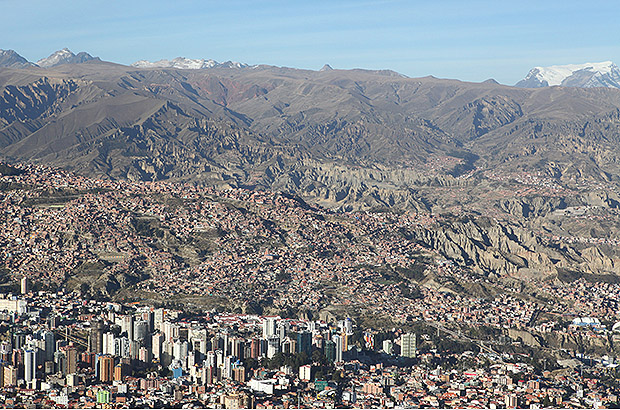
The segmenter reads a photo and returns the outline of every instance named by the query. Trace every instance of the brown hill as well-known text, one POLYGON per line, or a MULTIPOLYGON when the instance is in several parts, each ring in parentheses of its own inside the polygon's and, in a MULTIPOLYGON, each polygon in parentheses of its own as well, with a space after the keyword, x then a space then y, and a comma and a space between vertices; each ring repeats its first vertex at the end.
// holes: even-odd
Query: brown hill
POLYGON ((401 208, 456 215, 450 224, 431 231, 412 232, 416 240, 465 265, 473 265, 483 272, 506 274, 537 272, 553 276, 559 269, 592 273, 617 273, 615 247, 602 252, 595 246, 565 244, 614 243, 620 231, 616 213, 620 200, 614 192, 620 180, 620 91, 611 89, 544 88, 522 89, 486 82, 478 84, 432 78, 405 78, 390 71, 338 70, 310 71, 265 66, 192 70, 136 68, 94 61, 51 68, 0 69, 0 156, 11 161, 33 161, 69 168, 86 175, 135 180, 179 180, 224 187, 232 186, 282 191, 331 208, 401 208))

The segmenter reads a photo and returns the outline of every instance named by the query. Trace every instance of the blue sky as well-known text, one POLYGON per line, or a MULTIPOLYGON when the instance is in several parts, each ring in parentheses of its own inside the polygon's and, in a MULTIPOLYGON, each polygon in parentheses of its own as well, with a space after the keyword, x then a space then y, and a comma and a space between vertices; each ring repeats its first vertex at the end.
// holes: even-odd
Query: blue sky
POLYGON ((533 66, 604 61, 611 60, 620 65, 620 1, 504 1, 500 0, 370 1, 331 0, 281 1, 189 1, 185 0, 149 1, 86 0, 76 1, 42 0, 0 0, 0 49, 13 49, 33 62, 65 46, 75 52, 86 51, 105 60, 128 64, 141 59, 155 60, 180 56, 315 69, 327 62, 335 68, 392 69, 412 77, 432 76, 478 82, 492 77, 504 84, 513 84, 526 75, 533 66))

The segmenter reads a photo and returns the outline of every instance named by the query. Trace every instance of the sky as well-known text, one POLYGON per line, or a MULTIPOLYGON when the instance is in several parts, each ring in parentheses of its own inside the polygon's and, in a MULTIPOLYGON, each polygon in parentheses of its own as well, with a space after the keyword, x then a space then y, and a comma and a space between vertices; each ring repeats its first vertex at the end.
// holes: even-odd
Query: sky
POLYGON ((411 77, 432 76, 478 82, 493 78, 504 84, 513 84, 523 78, 532 67, 587 62, 613 61, 620 65, 620 1, 444 0, 411 1, 317 0, 262 1, 116 0, 0 0, 0 49, 12 49, 33 62, 65 47, 75 52, 85 51, 104 60, 125 64, 141 60, 171 59, 179 56, 320 70, 326 62, 334 68, 391 69, 411 77))

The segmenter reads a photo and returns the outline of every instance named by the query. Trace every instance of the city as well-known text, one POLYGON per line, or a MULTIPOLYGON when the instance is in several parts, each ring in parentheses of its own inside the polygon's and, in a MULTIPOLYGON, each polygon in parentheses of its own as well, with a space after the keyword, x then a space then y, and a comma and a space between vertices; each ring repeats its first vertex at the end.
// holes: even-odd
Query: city
POLYGON ((332 212, 280 194, 233 189, 221 190, 169 183, 137 183, 88 179, 53 168, 16 164, 14 175, 2 176, 2 260, 5 268, 1 312, 2 394, 6 407, 47 407, 70 408, 100 407, 319 408, 352 407, 462 407, 475 408, 614 407, 618 401, 616 349, 620 340, 618 309, 619 283, 576 281, 489 282, 488 278, 463 269, 398 232, 433 225, 440 216, 415 213, 332 212), (197 237, 205 238, 203 256, 195 244, 197 237), (477 295, 466 285, 488 290, 477 295))
MULTIPOLYGON (((331 322, 252 315, 217 313, 190 315, 183 311, 81 299, 77 293, 30 292, 27 280, 22 280, 22 294, 2 300, 2 329, 11 336, 0 344, 2 363, 2 398, 7 408, 125 408, 173 407, 178 408, 331 408, 456 407, 475 408, 612 407, 617 404, 618 387, 613 380, 617 364, 609 357, 598 359, 574 356, 575 367, 558 368, 550 362, 541 367, 525 354, 498 354, 475 343, 445 343, 439 334, 404 332, 400 330, 361 329, 350 319, 331 322)), ((521 342, 503 341, 517 346, 521 342)))
POLYGON ((201 408, 314 409, 491 409, 620 408, 620 66, 620 2, 447 0, 438 2, 392 0, 286 1, 34 1, 2 1, 0 41, 0 409, 201 408))

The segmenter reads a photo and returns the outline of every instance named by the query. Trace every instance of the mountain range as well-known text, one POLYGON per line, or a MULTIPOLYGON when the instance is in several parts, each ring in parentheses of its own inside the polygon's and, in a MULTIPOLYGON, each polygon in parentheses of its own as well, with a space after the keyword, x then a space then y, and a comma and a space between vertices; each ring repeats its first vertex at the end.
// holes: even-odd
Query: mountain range
POLYGON ((138 61, 130 65, 139 68, 165 68, 188 69, 203 69, 219 67, 230 68, 244 68, 249 66, 243 63, 231 62, 218 63, 217 61, 210 59, 191 59, 180 57, 170 60, 165 60, 165 59, 154 62, 143 60, 138 61))
POLYGON ((17 53, 13 50, 0 50, 0 67, 10 67, 14 68, 35 66, 34 64, 29 62, 23 57, 17 53))
POLYGON ((66 48, 55 52, 46 58, 37 61, 36 65, 45 68, 54 67, 58 65, 65 64, 76 64, 83 63, 89 61, 100 61, 99 57, 94 57, 89 54, 85 52, 80 52, 76 55, 68 49, 66 48))
POLYGON ((207 60, 145 63, 140 67, 119 65, 91 58, 83 64, 64 51, 42 68, 8 55, 13 67, 0 68, 0 157, 9 162, 28 161, 61 167, 94 177, 140 181, 181 181, 212 186, 279 191, 334 210, 395 210, 445 215, 445 223, 432 230, 420 229, 415 240, 459 263, 489 274, 556 274, 567 271, 620 275, 619 250, 613 244, 620 236, 620 223, 616 215, 620 206, 620 98, 620 90, 608 87, 508 87, 492 81, 473 83, 432 78, 408 78, 388 70, 337 70, 327 66, 319 71, 212 63, 207 60), (193 64, 213 66, 200 69, 185 69, 193 64))
POLYGON ((620 70, 612 61, 608 61, 600 63, 591 63, 567 65, 561 65, 546 67, 536 67, 531 70, 525 78, 516 84, 517 87, 534 88, 553 86, 578 87, 587 88, 599 87, 620 88, 620 70))
MULTIPOLYGON (((612 61, 605 62, 547 66, 532 68, 524 79, 517 82, 516 87, 525 88, 536 88, 552 86, 559 86, 585 88, 603 87, 612 88, 620 88, 620 70, 612 61)), ((78 64, 90 61, 101 61, 99 57, 94 57, 84 51, 74 55, 67 47, 33 63, 28 61, 13 50, 0 50, 0 67, 7 67, 18 68, 36 66, 47 68, 63 64, 78 64)), ((140 60, 131 64, 132 67, 141 68, 168 68, 189 70, 219 68, 253 68, 257 67, 243 63, 228 61, 220 63, 212 59, 193 59, 182 57, 178 57, 171 60, 163 59, 156 61, 140 60)), ((319 71, 333 70, 330 64, 326 64, 319 71)))
POLYGON ((184 179, 293 192, 335 206, 386 206, 397 202, 415 207, 432 208, 431 202, 420 201, 411 187, 438 179, 451 185, 472 171, 480 174, 489 169, 512 171, 519 169, 549 172, 546 161, 553 162, 553 176, 567 183, 578 178, 601 182, 619 177, 614 139, 604 129, 614 126, 620 99, 617 90, 603 89, 552 88, 524 89, 504 86, 489 82, 479 84, 431 78, 409 79, 388 71, 344 70, 310 71, 264 66, 229 69, 226 65, 197 70, 128 67, 92 60, 85 64, 64 64, 44 69, 36 67, 0 71, 0 151, 6 158, 35 160, 70 167, 88 174, 142 180, 184 179), (589 142, 593 135, 606 135, 594 145, 589 142), (588 150, 575 154, 575 147, 588 150))

